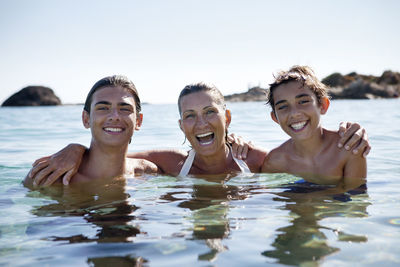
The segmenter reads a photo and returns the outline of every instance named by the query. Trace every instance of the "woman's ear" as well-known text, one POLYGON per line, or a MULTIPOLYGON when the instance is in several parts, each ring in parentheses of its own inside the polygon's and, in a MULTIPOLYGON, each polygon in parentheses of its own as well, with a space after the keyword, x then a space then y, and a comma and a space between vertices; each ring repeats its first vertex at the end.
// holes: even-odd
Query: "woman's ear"
POLYGON ((226 122, 226 128, 228 128, 231 122, 231 114, 230 110, 227 109, 225 112, 226 122))
POLYGON ((90 128, 90 116, 88 112, 84 110, 83 109, 82 116, 82 121, 85 128, 88 129, 90 128))
POLYGON ((277 119, 274 111, 271 111, 270 115, 273 121, 279 124, 279 123, 278 119, 277 119))
POLYGON ((139 130, 142 124, 143 118, 143 114, 141 113, 139 113, 136 119, 136 123, 135 130, 139 130))
POLYGON ((320 111, 322 115, 326 113, 330 105, 330 101, 328 97, 323 97, 322 99, 321 97, 320 103, 321 101, 320 107, 320 111))
POLYGON ((182 124, 182 120, 180 118, 178 121, 178 124, 182 132, 184 132, 182 124))

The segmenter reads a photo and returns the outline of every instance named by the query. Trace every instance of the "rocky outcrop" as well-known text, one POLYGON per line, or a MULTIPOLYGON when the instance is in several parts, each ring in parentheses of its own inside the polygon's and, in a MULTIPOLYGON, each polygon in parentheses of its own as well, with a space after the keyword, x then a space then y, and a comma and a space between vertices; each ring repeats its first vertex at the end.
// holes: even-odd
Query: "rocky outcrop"
MULTIPOLYGON (((400 73, 391 71, 385 71, 381 76, 365 75, 358 74, 354 72, 344 75, 337 73, 332 74, 322 80, 323 83, 329 86, 328 92, 332 99, 363 99, 386 98, 396 98, 400 96, 400 73)), ((243 93, 239 93, 225 96, 225 100, 231 102, 254 101, 266 101, 268 89, 264 89, 259 87, 254 87, 243 93)))
POLYGON ((24 88, 18 92, 9 97, 6 101, 3 102, 2 106, 44 106, 57 105, 61 105, 61 100, 54 94, 53 90, 47 87, 41 86, 29 86, 24 88))
POLYGON ((329 86, 329 95, 334 99, 363 99, 386 98, 392 98, 399 97, 400 93, 400 73, 389 71, 385 71, 380 77, 369 75, 361 75, 353 72, 343 76, 339 73, 334 73, 323 79, 322 82, 329 86))
POLYGON ((253 87, 246 92, 244 93, 239 93, 225 96, 225 101, 231 102, 235 102, 254 101, 266 101, 267 99, 267 89, 264 89, 260 87, 253 87))

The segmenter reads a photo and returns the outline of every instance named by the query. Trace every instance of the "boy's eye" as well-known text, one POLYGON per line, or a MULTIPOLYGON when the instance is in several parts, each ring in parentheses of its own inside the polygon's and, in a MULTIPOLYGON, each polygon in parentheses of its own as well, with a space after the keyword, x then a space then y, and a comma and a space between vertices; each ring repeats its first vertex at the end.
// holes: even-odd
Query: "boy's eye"
POLYGON ((108 107, 104 106, 99 106, 101 107, 97 107, 97 110, 108 110, 108 107))
POLYGON ((288 107, 286 106, 288 105, 281 105, 277 107, 278 110, 282 110, 288 107))

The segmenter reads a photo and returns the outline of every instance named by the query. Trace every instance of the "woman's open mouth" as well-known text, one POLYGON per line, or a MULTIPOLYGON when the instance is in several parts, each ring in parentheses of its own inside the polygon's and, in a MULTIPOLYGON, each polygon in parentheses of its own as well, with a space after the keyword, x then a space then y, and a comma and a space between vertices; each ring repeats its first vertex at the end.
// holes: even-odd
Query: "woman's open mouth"
POLYGON ((206 132, 208 133, 200 134, 196 135, 196 138, 200 144, 201 145, 207 145, 211 144, 214 140, 214 133, 212 132, 206 132))

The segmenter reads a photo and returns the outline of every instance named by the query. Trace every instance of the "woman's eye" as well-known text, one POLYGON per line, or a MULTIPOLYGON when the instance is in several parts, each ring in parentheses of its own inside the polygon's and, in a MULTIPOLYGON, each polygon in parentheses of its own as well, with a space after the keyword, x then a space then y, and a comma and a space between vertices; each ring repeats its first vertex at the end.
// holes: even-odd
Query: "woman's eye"
POLYGON ((193 118, 195 116, 192 114, 188 114, 184 116, 185 119, 189 118, 193 118))
POLYGON ((214 110, 208 110, 207 109, 206 114, 213 114, 217 112, 214 110))
POLYGON ((304 104, 310 102, 309 100, 300 100, 299 102, 300 104, 304 104))
POLYGON ((106 107, 98 107, 97 110, 108 110, 108 108, 106 107))

